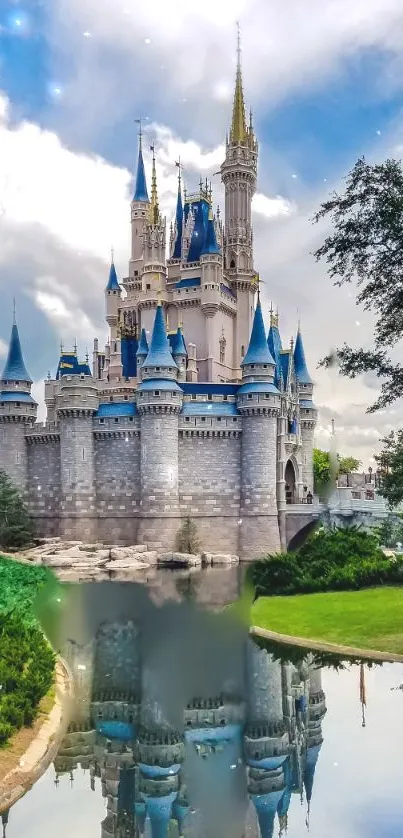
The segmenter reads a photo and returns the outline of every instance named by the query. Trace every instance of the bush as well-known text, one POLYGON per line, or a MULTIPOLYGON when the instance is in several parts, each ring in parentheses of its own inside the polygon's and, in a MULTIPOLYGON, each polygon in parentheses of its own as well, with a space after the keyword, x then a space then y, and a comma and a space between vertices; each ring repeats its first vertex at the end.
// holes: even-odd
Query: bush
POLYGON ((0 746, 4 746, 11 735, 23 726, 30 726, 37 715, 39 703, 51 687, 54 668, 54 654, 39 628, 26 625, 20 615, 16 614, 12 616, 1 614, 0 622, 0 746))
POLYGON ((190 517, 185 518, 181 527, 177 535, 176 541, 177 549, 179 552, 191 554, 196 554, 200 552, 200 544, 195 523, 191 519, 190 517))
POLYGON ((297 551, 272 555, 251 565, 247 572, 247 579, 255 587, 255 596, 268 595, 284 595, 343 590, 354 590, 384 584, 401 584, 403 580, 403 559, 397 558, 395 562, 386 557, 380 548, 377 536, 363 531, 356 527, 323 529, 313 533, 297 551))

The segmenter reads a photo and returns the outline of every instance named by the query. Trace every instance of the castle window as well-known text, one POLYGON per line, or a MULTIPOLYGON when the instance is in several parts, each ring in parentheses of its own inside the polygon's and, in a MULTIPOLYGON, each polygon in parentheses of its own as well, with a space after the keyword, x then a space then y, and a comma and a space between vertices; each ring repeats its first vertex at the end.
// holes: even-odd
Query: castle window
POLYGON ((201 417, 201 421, 204 422, 206 421, 206 417, 201 417))
POLYGON ((117 423, 118 423, 119 419, 120 418, 114 418, 114 422, 117 423))
POLYGON ((235 269, 235 261, 233 258, 230 263, 230 269, 235 269))
POLYGON ((255 369, 255 365, 253 364, 251 364, 251 369, 255 369))
POLYGON ((253 394, 248 394, 247 398, 249 399, 249 400, 253 398, 253 394))
POLYGON ((114 351, 116 354, 117 350, 117 342, 114 342, 114 351))
POLYGON ((128 401, 128 396, 126 395, 124 395, 124 400, 127 401, 128 401))
POLYGON ((151 284, 146 284, 146 290, 151 290, 151 284))
POLYGON ((223 395, 223 400, 226 401, 228 400, 228 396, 227 395, 223 395))
POLYGON ((267 369, 267 365, 265 364, 263 364, 263 369, 267 369))
POLYGON ((212 398, 212 394, 208 394, 208 401, 212 401, 213 397, 212 398))
POLYGON ((189 422, 190 420, 190 418, 189 417, 185 417, 185 422, 189 422))
POLYGON ((19 407, 20 407, 20 402, 16 402, 16 406, 19 407))
POLYGON ((102 418, 100 419, 99 420, 99 424, 104 424, 104 419, 102 418))
POLYGON ((197 394, 191 394, 191 400, 196 400, 197 396, 197 394))
POLYGON ((113 396, 110 396, 110 402, 113 402, 113 396))
POLYGON ((157 367, 155 368, 158 373, 160 371, 160 367, 157 367))
POLYGON ((133 422, 133 417, 129 417, 129 422, 133 422))
POLYGON ((221 417, 217 417, 217 421, 220 422, 222 421, 222 418, 221 417))
POLYGON ((82 451, 82 459, 84 462, 86 458, 85 455, 85 448, 83 448, 82 451))
POLYGON ((241 356, 244 357, 245 353, 245 348, 243 344, 241 347, 241 356))
POLYGON ((20 462, 20 453, 18 450, 15 454, 15 460, 16 464, 19 464, 20 462))
POLYGON ((134 276, 138 276, 138 270, 134 270, 134 276))
POLYGON ((160 392, 161 391, 158 390, 154 391, 154 395, 155 397, 159 397, 160 396, 160 392))
POLYGON ((233 422, 237 422, 237 418, 233 418, 233 422))

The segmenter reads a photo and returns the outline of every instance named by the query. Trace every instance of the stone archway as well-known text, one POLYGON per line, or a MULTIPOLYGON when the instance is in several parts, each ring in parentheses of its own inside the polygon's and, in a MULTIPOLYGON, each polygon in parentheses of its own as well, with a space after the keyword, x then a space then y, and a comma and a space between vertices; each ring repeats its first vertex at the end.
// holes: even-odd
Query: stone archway
POLYGON ((293 504, 297 502, 296 493, 296 473, 294 465, 292 460, 288 460, 286 464, 285 471, 285 488, 286 504, 293 504))

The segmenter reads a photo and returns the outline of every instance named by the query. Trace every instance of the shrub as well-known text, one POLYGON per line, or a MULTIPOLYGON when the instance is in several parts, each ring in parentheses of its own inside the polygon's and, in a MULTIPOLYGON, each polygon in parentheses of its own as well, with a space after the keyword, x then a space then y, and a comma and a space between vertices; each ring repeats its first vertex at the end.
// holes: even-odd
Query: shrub
POLYGON ((0 471, 0 545, 6 549, 17 550, 23 548, 32 542, 33 534, 33 524, 20 494, 4 471, 0 471))
POLYGON ((200 544, 195 523, 191 519, 190 517, 185 518, 181 527, 177 535, 176 543, 177 545, 177 551, 190 554, 196 554, 200 552, 200 544))
POLYGON ((284 595, 336 590, 351 590, 383 584, 401 584, 403 580, 403 559, 398 558, 393 562, 385 556, 379 545, 377 535, 363 531, 356 527, 344 528, 321 529, 310 536, 298 551, 271 555, 259 562, 252 564, 247 570, 247 578, 255 588, 255 595, 284 595))

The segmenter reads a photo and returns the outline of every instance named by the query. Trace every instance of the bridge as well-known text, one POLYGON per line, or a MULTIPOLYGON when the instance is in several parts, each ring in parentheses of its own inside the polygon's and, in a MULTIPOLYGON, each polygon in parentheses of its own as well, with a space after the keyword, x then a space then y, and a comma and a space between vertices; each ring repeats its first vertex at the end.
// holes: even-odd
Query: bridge
POLYGON ((317 496, 313 497, 311 505, 305 502, 287 504, 285 511, 285 540, 287 549, 294 549, 300 545, 304 539, 321 519, 324 523, 340 527, 355 525, 360 525, 366 529, 379 526, 389 513, 387 504, 384 498, 380 496, 374 484, 366 484, 359 486, 337 486, 326 501, 321 501, 317 496))

